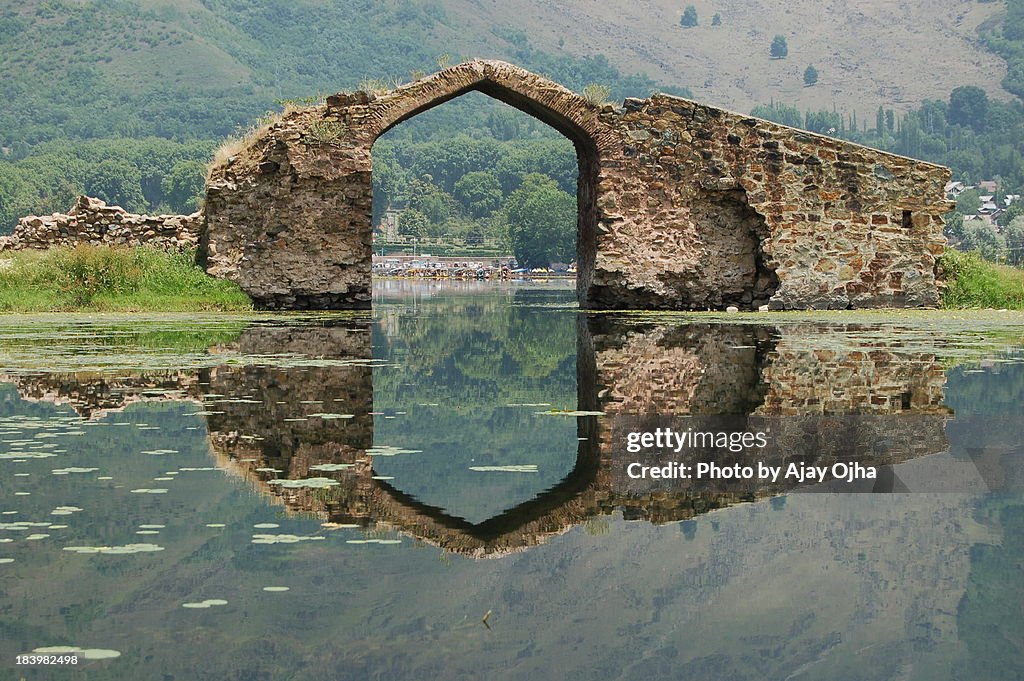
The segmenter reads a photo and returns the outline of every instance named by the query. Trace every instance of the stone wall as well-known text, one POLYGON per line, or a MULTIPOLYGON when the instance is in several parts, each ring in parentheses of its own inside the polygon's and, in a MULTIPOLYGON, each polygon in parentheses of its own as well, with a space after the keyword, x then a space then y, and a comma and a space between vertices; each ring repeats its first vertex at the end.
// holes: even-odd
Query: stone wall
POLYGON ((201 225, 201 214, 148 216, 129 213, 119 206, 109 206, 100 199, 80 196, 67 213, 57 213, 47 216, 29 216, 21 218, 11 235, 0 237, 0 250, 45 249, 57 247, 72 247, 80 244, 137 246, 144 245, 169 250, 182 250, 197 247, 201 225))
POLYGON ((482 91, 551 125, 574 143, 579 163, 578 206, 578 290, 583 306, 605 308, 719 309, 731 305, 754 310, 764 304, 774 309, 933 306, 940 302, 935 260, 944 247, 941 215, 951 208, 942 191, 950 175, 948 169, 670 96, 626 100, 622 106, 593 103, 559 85, 507 63, 474 60, 382 94, 337 94, 320 106, 293 111, 248 139, 235 154, 213 168, 208 185, 200 259, 210 273, 236 281, 261 306, 272 308, 352 307, 369 305, 372 189, 372 145, 381 134, 402 121, 469 91, 482 91))

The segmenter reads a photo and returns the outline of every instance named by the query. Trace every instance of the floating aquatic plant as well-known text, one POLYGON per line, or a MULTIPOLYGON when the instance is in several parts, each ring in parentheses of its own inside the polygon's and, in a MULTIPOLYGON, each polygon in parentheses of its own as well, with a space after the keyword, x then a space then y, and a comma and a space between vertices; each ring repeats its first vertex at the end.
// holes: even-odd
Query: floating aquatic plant
POLYGON ((118 650, 106 649, 83 648, 75 646, 49 646, 32 649, 32 653, 39 655, 75 655, 87 660, 100 660, 119 658, 121 654, 118 650))
POLYGON ((257 544, 273 544, 284 543, 288 544, 309 541, 323 540, 326 538, 317 535, 309 536, 302 536, 291 534, 254 534, 250 543, 257 544))
POLYGON ((380 456, 387 457, 408 454, 422 453, 422 450, 406 449, 385 445, 370 447, 366 450, 366 454, 373 456, 380 456))
POLYGON ((525 473, 534 473, 538 472, 538 467, 534 464, 525 464, 523 465, 486 466, 470 466, 469 470, 480 472, 502 472, 525 473))
POLYGON ((146 543, 128 544, 120 546, 76 546, 64 547, 63 550, 81 554, 127 555, 131 554, 163 551, 164 547, 158 545, 146 543))
POLYGON ((289 489, 303 488, 314 489, 322 489, 339 485, 341 484, 337 481, 329 478, 321 477, 313 477, 315 478, 297 479, 281 479, 268 481, 267 484, 274 485, 289 489))
POLYGON ((207 609, 213 606, 219 606, 226 605, 229 601, 222 599, 207 599, 200 602, 195 602, 183 603, 181 607, 192 609, 207 609))
POLYGON ((355 464, 343 463, 326 463, 308 467, 310 471, 334 472, 352 468, 355 464))

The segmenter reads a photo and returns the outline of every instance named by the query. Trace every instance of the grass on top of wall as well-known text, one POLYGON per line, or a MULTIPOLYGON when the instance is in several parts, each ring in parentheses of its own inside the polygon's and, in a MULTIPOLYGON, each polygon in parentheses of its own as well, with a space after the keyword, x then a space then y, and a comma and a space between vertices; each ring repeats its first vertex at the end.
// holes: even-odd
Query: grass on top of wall
POLYGON ((996 264, 985 260, 976 252, 965 253, 948 248, 941 260, 941 264, 946 274, 947 287, 943 295, 943 307, 950 309, 979 308, 1007 309, 1024 310, 1024 270, 1009 266, 996 264))
POLYGON ((43 251, 29 250, 0 254, 0 312, 67 312, 76 311, 109 312, 150 311, 160 312, 252 310, 252 303, 236 284, 211 277, 195 264, 194 253, 173 253, 142 247, 93 246, 81 245, 74 248, 57 248, 43 251))

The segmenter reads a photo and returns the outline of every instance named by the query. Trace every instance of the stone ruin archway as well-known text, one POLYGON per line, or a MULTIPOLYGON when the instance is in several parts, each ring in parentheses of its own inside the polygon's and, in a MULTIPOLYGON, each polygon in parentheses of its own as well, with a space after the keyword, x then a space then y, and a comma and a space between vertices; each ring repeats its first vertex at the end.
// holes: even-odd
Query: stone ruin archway
POLYGON ((471 91, 480 92, 516 108, 551 126, 573 143, 579 164, 577 244, 580 296, 585 297, 592 278, 596 249, 598 167, 606 136, 598 116, 600 107, 559 85, 506 64, 479 61, 460 65, 378 96, 361 92, 329 96, 324 105, 291 113, 252 139, 249 147, 213 170, 208 188, 200 259, 211 273, 237 280, 262 308, 339 308, 368 306, 370 301, 372 186, 372 147, 379 137, 401 122, 471 91))
POLYGON ((751 310, 765 304, 774 309, 934 306, 940 301, 937 259, 944 247, 941 215, 951 208, 944 195, 948 169, 666 95, 627 100, 620 106, 595 104, 551 81, 505 62, 473 60, 377 96, 363 92, 334 94, 319 106, 292 111, 242 142, 237 150, 210 169, 198 260, 211 274, 235 280, 263 308, 290 309, 366 307, 370 301, 372 185, 371 147, 379 136, 398 123, 470 91, 480 91, 550 124, 574 143, 579 161, 577 285, 581 306, 593 308, 720 309, 733 305, 751 310))

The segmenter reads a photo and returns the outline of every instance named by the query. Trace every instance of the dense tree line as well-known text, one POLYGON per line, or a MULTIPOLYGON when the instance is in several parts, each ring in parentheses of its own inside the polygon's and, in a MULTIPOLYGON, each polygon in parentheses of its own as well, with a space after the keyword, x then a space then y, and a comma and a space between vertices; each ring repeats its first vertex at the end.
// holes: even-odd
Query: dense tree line
POLYGON ((9 232, 21 216, 66 210, 80 193, 95 196, 134 212, 189 212, 196 211, 205 176, 206 162, 217 143, 211 142, 180 143, 158 138, 137 139, 93 140, 79 143, 53 142, 38 145, 31 156, 14 161, 0 161, 0 231, 9 232))
POLYGON ((377 225, 386 209, 400 209, 399 230, 402 237, 460 239, 470 243, 492 242, 512 250, 522 264, 529 266, 545 266, 552 262, 569 262, 575 258, 577 161, 572 144, 549 128, 503 105, 483 102, 490 110, 487 126, 430 141, 420 141, 416 127, 432 127, 436 109, 390 132, 374 146, 374 220, 377 225), (511 129, 528 136, 504 140, 504 131, 511 129))

